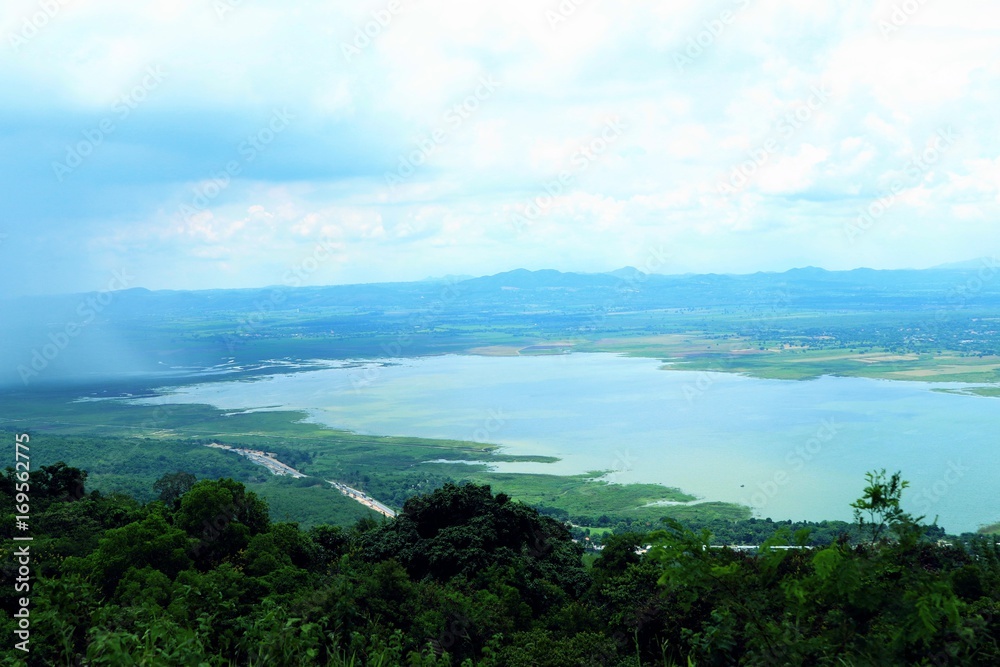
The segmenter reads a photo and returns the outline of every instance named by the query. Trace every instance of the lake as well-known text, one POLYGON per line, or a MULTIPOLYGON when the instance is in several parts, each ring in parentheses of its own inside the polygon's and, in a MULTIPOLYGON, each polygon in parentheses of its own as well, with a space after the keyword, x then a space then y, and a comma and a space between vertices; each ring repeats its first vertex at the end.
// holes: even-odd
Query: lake
POLYGON ((569 354, 549 356, 497 357, 451 355, 361 363, 331 362, 327 369, 236 381, 209 382, 173 390, 169 395, 141 401, 148 403, 206 403, 226 410, 289 409, 306 411, 316 422, 361 433, 456 439, 498 443, 507 454, 539 454, 560 457, 558 463, 497 463, 497 470, 570 474, 602 469, 615 482, 654 482, 677 487, 700 498, 741 503, 752 507, 757 516, 779 519, 852 519, 850 503, 861 495, 866 470, 900 470, 912 486, 904 492, 904 507, 957 533, 1000 520, 996 483, 1000 476, 1000 457, 997 453, 1000 413, 996 399, 940 393, 931 389, 964 387, 969 385, 825 377, 809 381, 762 380, 733 374, 664 370, 661 361, 605 354, 569 354))

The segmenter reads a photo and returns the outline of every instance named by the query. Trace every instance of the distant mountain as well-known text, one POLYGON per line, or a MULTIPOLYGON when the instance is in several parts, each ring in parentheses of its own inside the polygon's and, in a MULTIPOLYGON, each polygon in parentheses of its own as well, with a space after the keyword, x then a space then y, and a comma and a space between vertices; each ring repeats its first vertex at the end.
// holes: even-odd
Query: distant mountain
MULTIPOLYGON (((983 266, 995 266, 986 259, 931 269, 915 270, 876 270, 865 267, 848 271, 832 271, 810 266, 779 272, 760 272, 752 274, 647 274, 630 265, 604 274, 518 269, 481 277, 446 276, 413 282, 291 287, 282 285, 256 288, 187 291, 134 288, 113 292, 113 300, 96 308, 98 319, 111 318, 183 317, 188 314, 266 312, 305 309, 349 308, 358 313, 376 313, 385 309, 418 309, 438 300, 447 301, 449 309, 482 301, 490 307, 503 308, 503 294, 523 305, 527 294, 532 294, 531 302, 539 307, 557 308, 599 304, 628 292, 633 306, 643 308, 739 306, 762 298, 762 293, 780 294, 797 305, 854 309, 869 307, 926 307, 954 302, 953 293, 976 275, 982 283, 973 296, 982 301, 1000 293, 1000 273, 982 278, 983 266), (461 292, 465 298, 456 301, 442 297, 442 288, 461 292)), ((72 320, 77 309, 96 293, 17 298, 9 303, 25 315, 18 321, 72 320)))
POLYGON ((627 266, 608 273, 610 275, 627 280, 640 280, 644 279, 649 275, 631 266, 627 266))
POLYGON ((418 281, 422 283, 440 283, 449 284, 463 281, 475 278, 475 276, 458 274, 449 274, 442 276, 431 276, 418 281))
POLYGON ((206 367, 230 362, 251 363, 294 355, 298 358, 347 358, 462 349, 474 330, 519 341, 529 330, 554 336, 642 334, 711 328, 713 318, 728 317, 734 330, 764 326, 796 327, 796 317, 829 316, 840 321, 849 313, 883 313, 911 327, 948 327, 964 318, 993 318, 1000 309, 1000 272, 983 270, 984 263, 973 263, 971 268, 829 271, 815 267, 750 274, 648 274, 628 266, 604 274, 521 269, 454 282, 437 280, 374 284, 203 290, 195 291, 129 289, 116 292, 18 298, 3 305, 17 317, 0 318, 0 384, 19 384, 26 368, 38 374, 38 381, 183 367, 206 367))
POLYGON ((825 269, 811 266, 799 268, 794 268, 782 273, 776 275, 784 275, 790 278, 815 278, 824 277, 831 273, 825 269))
POLYGON ((605 287, 612 286, 620 282, 621 278, 611 274, 599 274, 567 273, 549 269, 533 271, 522 269, 515 270, 463 281, 461 287, 474 290, 484 290, 508 288, 519 289, 578 289, 590 287, 605 287))
POLYGON ((994 257, 979 257, 981 258, 964 261, 948 263, 935 266, 930 270, 977 270, 986 267, 996 267, 999 261, 994 257))

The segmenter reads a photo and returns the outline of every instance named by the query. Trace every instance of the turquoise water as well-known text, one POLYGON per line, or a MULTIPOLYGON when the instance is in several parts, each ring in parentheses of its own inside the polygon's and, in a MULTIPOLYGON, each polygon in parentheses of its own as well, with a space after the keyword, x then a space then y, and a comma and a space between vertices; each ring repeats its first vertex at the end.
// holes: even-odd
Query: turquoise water
POLYGON ((215 382, 191 386, 149 402, 207 403, 225 409, 295 409, 307 411, 316 422, 362 433, 460 439, 502 444, 505 452, 559 456, 555 464, 497 464, 499 470, 568 473, 602 470, 615 482, 655 482, 678 487, 703 499, 739 502, 753 507, 756 515, 782 519, 851 519, 849 503, 861 495, 866 471, 878 468, 901 471, 911 484, 904 497, 906 510, 934 518, 952 533, 1000 520, 998 435, 1000 431, 1000 403, 995 399, 939 393, 930 389, 968 385, 826 377, 810 381, 761 380, 732 374, 663 370, 660 361, 603 354, 575 354, 537 357, 439 356, 346 366, 332 363, 329 369, 273 376, 251 381, 215 382))

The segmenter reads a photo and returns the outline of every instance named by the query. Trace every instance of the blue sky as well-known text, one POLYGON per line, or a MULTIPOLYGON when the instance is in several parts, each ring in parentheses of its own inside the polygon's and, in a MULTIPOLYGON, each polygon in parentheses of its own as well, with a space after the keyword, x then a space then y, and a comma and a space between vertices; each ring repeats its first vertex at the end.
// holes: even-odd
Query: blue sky
POLYGON ((1000 9, 991 2, 919 2, 801 3, 746 0, 609 3, 596 0, 484 3, 430 0, 360 2, 237 0, 8 0, 0 24, 0 176, 5 210, 0 218, 0 296, 119 288, 116 270, 132 277, 129 286, 178 289, 409 280, 444 274, 487 274, 519 267, 601 272, 627 265, 665 273, 774 271, 812 264, 830 269, 923 267, 995 254, 1000 183, 1000 9))

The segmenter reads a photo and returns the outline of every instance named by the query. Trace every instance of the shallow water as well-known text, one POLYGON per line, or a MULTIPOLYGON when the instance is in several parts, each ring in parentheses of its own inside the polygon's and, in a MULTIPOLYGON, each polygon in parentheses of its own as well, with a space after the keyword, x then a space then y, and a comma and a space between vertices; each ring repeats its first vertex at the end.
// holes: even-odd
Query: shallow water
POLYGON ((564 473, 604 470, 616 482, 659 482, 704 498, 749 504, 757 515, 781 519, 852 519, 849 503, 861 495, 866 470, 900 470, 911 485, 904 494, 905 509, 938 521, 951 532, 967 531, 1000 520, 996 484, 1000 477, 1000 457, 997 452, 1000 403, 995 399, 939 393, 931 389, 969 385, 826 377, 810 381, 761 380, 732 374, 661 370, 661 362, 602 353, 525 357, 439 356, 348 365, 332 362, 329 369, 272 376, 250 381, 214 382, 182 388, 167 396, 140 402, 206 403, 225 409, 298 409, 324 424, 363 433, 458 439, 500 443, 508 454, 537 454, 561 457, 557 464, 496 464, 499 470, 564 473))

